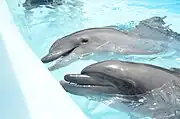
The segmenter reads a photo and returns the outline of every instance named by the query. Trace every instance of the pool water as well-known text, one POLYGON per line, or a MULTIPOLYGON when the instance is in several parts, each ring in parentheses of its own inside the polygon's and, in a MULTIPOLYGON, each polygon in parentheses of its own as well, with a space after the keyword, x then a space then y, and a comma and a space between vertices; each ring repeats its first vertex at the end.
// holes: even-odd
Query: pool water
MULTIPOLYGON (((173 30, 180 33, 179 21, 180 21, 180 11, 178 10, 180 7, 180 1, 176 0, 163 0, 159 1, 153 0, 138 0, 138 2, 133 0, 99 0, 97 3, 97 0, 68 0, 69 2, 58 7, 59 8, 53 9, 47 8, 43 6, 30 10, 25 10, 21 5, 25 0, 6 0, 11 11, 16 24, 19 28, 24 38, 36 55, 40 58, 46 54, 49 48, 54 41, 58 38, 62 37, 75 31, 91 27, 95 27, 113 25, 122 25, 129 26, 131 21, 137 22, 141 20, 149 18, 153 16, 168 16, 165 20, 167 24, 173 24, 169 27, 173 30)), ((73 99, 85 113, 89 118, 94 119, 107 119, 111 118, 116 119, 129 119, 130 117, 127 113, 118 111, 107 106, 94 101, 89 101, 87 98, 78 96, 71 95, 73 99)), ((140 60, 136 60, 141 62, 149 63, 169 68, 174 67, 180 68, 180 41, 179 41, 169 43, 170 47, 164 57, 159 57, 153 60, 148 60, 144 59, 140 60)), ((66 67, 60 69, 51 73, 58 80, 62 80, 66 73, 78 73, 86 66, 93 63, 98 62, 93 60, 82 60, 73 63, 66 67)), ((128 60, 135 60, 134 58, 128 60)), ((101 59, 103 57, 97 57, 101 59)))

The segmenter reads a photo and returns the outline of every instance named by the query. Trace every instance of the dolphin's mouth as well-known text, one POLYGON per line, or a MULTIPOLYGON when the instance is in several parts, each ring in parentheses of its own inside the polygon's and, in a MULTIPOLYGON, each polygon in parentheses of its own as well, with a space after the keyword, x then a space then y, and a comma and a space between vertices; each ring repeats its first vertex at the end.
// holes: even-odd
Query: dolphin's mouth
POLYGON ((64 80, 62 80, 70 85, 78 87, 92 87, 90 88, 95 87, 113 87, 113 86, 109 84, 101 83, 99 81, 95 80, 90 76, 83 74, 68 74, 64 76, 64 80))
POLYGON ((47 63, 57 60, 59 58, 63 58, 71 54, 74 50, 75 49, 78 47, 76 46, 77 47, 67 48, 57 52, 51 52, 46 55, 45 56, 41 58, 41 60, 43 63, 47 63))
POLYGON ((118 89, 112 85, 110 84, 107 83, 109 82, 104 83, 100 82, 101 81, 96 80, 91 77, 87 75, 81 74, 68 74, 64 76, 64 80, 59 81, 59 82, 64 89, 68 92, 72 94, 81 95, 87 95, 104 94, 102 93, 107 94, 116 94, 118 93, 118 89))
POLYGON ((64 80, 63 80, 59 82, 61 83, 60 84, 64 87, 71 86, 71 87, 82 88, 94 88, 101 87, 103 86, 90 84, 83 85, 85 84, 80 84, 68 81, 64 80))

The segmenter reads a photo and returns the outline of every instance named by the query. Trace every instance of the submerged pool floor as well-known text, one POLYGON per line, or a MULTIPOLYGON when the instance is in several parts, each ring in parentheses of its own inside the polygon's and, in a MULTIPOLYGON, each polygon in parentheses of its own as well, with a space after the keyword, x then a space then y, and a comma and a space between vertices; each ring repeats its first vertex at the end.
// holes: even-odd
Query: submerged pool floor
MULTIPOLYGON (((22 6, 23 0, 17 0, 12 2, 12 0, 6 0, 12 13, 15 21, 26 41, 38 57, 40 58, 46 54, 49 48, 53 42, 57 39, 75 31, 87 28, 94 27, 113 25, 120 25, 118 24, 129 25, 129 21, 138 21, 149 18, 153 16, 168 16, 165 20, 167 24, 173 24, 169 27, 180 34, 179 20, 180 22, 180 13, 178 9, 180 8, 180 2, 173 0, 163 0, 159 2, 155 0, 139 0, 137 3, 133 0, 99 0, 97 3, 97 0, 73 0, 54 9, 47 8, 43 6, 29 10, 25 10, 22 6)), ((111 118, 116 119, 128 119, 130 118, 127 113, 117 111, 97 102, 87 100, 87 98, 76 96, 71 95, 73 99, 88 116, 93 119, 107 119, 111 118)), ((149 61, 145 60, 141 60, 140 62, 150 63, 164 67, 180 67, 180 41, 170 43, 171 46, 167 53, 164 57, 160 57, 154 60, 149 61)), ((80 73, 81 69, 90 64, 97 62, 92 60, 84 60, 75 62, 68 66, 60 69, 52 73, 54 77, 58 80, 62 80, 66 73, 80 73)))

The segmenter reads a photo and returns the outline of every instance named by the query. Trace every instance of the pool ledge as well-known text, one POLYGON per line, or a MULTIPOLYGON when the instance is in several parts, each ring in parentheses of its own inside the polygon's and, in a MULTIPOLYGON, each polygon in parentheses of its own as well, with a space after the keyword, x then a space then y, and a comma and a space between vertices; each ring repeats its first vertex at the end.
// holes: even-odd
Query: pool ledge
MULTIPOLYGON (((5 110, 6 106, 7 110, 17 109, 21 107, 20 103, 16 103, 21 99, 25 102, 25 106, 29 112, 26 114, 21 113, 21 119, 64 119, 88 119, 85 115, 66 93, 57 81, 53 78, 51 74, 45 67, 41 61, 39 60, 26 43, 18 30, 18 29, 14 23, 11 15, 5 0, 0 0, 0 30, 1 36, 0 43, 1 47, 0 48, 1 57, 1 64, 5 66, 0 68, 1 73, 6 72, 0 75, 1 81, 0 87, 1 91, 3 91, 4 84, 6 84, 6 88, 9 92, 8 95, 15 95, 14 97, 20 96, 17 100, 8 98, 8 100, 4 101, 0 99, 0 103, 5 106, 3 109, 2 105, 0 106, 0 110, 5 110), (10 93, 17 89, 20 88, 21 95, 10 93), (8 59, 10 63, 7 65, 5 63, 8 59), (9 80, 8 76, 12 76, 9 80), (17 83, 10 83, 13 81, 17 83), (12 84, 8 88, 8 86, 8 85, 12 84), (14 102, 10 105, 8 104, 14 102)), ((15 117, 19 114, 15 114, 10 117, 8 115, 8 119, 20 119, 20 117, 15 117)), ((7 96, 6 94, 2 95, 1 92, 0 96, 7 96)), ((4 115, 3 119, 7 119, 4 115)), ((10 116, 12 114, 7 112, 10 116)), ((12 97, 14 96, 9 96, 12 97)))

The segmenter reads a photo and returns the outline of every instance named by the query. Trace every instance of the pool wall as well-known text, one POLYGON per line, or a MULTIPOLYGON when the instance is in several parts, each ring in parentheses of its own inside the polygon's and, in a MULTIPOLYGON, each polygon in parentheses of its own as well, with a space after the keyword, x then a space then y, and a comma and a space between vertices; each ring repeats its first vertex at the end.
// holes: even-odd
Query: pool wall
POLYGON ((19 31, 17 27, 14 23, 11 15, 5 0, 0 0, 0 56, 1 60, 0 65, 1 63, 0 76, 0 119, 64 119, 73 119, 71 118, 80 119, 87 119, 87 118, 77 105, 74 103, 70 97, 60 85, 52 76, 50 72, 47 70, 43 64, 32 51, 26 43, 19 31))

